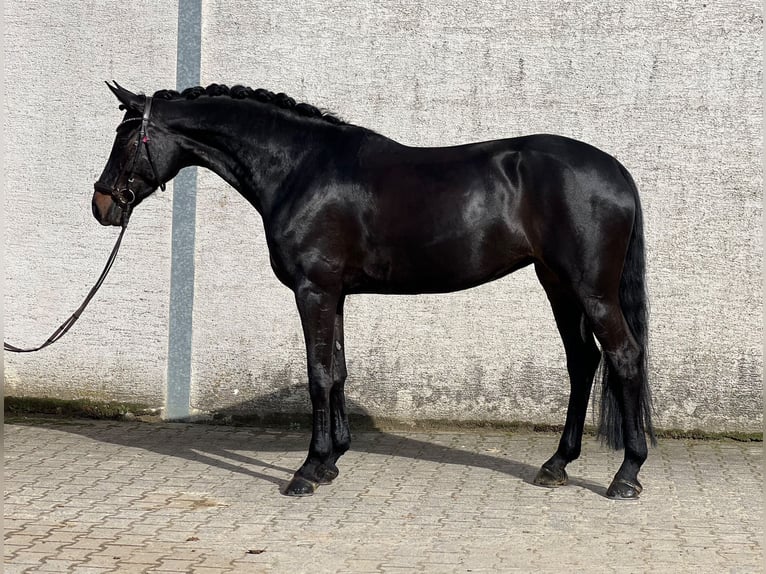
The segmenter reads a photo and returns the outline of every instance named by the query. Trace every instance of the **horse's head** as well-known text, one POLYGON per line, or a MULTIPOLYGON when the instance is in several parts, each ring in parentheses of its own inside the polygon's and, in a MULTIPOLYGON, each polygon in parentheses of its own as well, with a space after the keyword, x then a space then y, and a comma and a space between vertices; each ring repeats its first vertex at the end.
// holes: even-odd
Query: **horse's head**
POLYGON ((177 163, 178 150, 169 133, 163 127, 151 97, 134 94, 115 83, 115 87, 107 84, 121 103, 120 108, 126 110, 123 120, 117 127, 117 132, 111 153, 103 172, 94 186, 95 191, 92 200, 92 210, 95 218, 103 225, 125 225, 132 209, 160 187, 164 190, 165 183, 177 173, 178 168, 173 165, 177 163))

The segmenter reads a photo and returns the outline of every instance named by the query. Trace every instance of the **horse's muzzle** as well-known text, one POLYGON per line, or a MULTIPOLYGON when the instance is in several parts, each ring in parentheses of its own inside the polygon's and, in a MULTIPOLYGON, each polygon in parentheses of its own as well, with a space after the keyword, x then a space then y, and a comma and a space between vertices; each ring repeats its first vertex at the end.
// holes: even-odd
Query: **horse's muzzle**
POLYGON ((120 226, 122 223, 122 209, 114 200, 109 190, 102 184, 97 183, 93 186, 95 191, 92 200, 92 212, 95 218, 101 225, 108 226, 120 226))

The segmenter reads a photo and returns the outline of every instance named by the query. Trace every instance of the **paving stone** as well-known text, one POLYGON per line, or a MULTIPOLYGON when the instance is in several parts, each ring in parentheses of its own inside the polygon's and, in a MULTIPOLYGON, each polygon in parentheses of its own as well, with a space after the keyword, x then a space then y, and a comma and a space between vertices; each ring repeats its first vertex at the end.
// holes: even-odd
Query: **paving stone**
POLYGON ((594 439, 585 439, 582 457, 569 466, 570 484, 559 489, 541 489, 530 484, 538 467, 555 449, 559 438, 552 434, 484 432, 476 433, 355 433, 351 451, 340 460, 341 477, 310 498, 294 499, 279 495, 279 488, 303 460, 308 434, 202 425, 149 424, 79 421, 63 426, 32 420, 27 424, 5 424, 6 529, 5 572, 242 574, 320 572, 461 572, 585 571, 590 572, 759 572, 763 558, 763 500, 752 495, 763 482, 762 448, 731 441, 662 440, 640 474, 646 490, 638 502, 620 503, 604 498, 605 489, 622 460, 622 453, 607 452, 594 439), (45 462, 40 462, 38 445, 45 445, 45 462))

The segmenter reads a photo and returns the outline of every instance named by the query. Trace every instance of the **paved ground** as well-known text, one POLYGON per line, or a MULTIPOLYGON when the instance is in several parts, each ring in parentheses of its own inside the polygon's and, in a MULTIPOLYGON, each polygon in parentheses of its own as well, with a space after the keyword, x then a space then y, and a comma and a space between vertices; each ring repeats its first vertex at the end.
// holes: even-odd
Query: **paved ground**
POLYGON ((619 464, 620 455, 602 449, 594 439, 587 439, 582 458, 570 466, 571 485, 553 491, 530 485, 539 464, 554 450, 558 438, 550 434, 512 433, 356 433, 353 449, 342 459, 340 479, 308 498, 294 499, 279 495, 279 488, 302 461, 308 438, 306 433, 183 424, 33 420, 5 425, 5 572, 137 573, 141 572, 222 573, 449 572, 762 572, 763 504, 762 444, 721 441, 664 440, 652 453, 641 475, 646 490, 638 502, 613 502, 604 497, 605 488, 619 464))

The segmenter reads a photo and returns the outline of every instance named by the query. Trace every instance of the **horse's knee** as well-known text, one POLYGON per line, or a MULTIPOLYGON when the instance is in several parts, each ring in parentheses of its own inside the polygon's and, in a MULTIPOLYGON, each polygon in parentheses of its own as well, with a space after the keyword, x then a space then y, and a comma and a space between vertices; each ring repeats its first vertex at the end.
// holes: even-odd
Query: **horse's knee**
POLYGON ((333 385, 333 380, 329 373, 326 369, 320 367, 311 370, 309 374, 309 393, 313 403, 329 401, 333 385))

